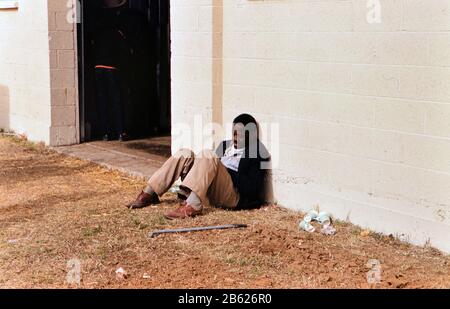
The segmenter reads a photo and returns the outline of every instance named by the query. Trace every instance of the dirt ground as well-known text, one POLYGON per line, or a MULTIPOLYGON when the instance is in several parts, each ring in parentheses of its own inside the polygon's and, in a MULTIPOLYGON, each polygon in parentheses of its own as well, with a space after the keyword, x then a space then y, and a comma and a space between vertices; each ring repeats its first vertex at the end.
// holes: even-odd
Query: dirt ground
POLYGON ((81 262, 81 288, 360 288, 450 288, 450 258, 433 249, 410 246, 392 238, 364 232, 351 224, 338 222, 336 236, 300 232, 296 226, 303 214, 274 206, 252 211, 233 212, 211 209, 203 216, 191 220, 170 222, 164 219, 163 213, 176 206, 177 201, 173 195, 164 196, 162 205, 137 211, 129 211, 123 205, 135 197, 143 186, 143 182, 83 161, 59 155, 40 146, 7 137, 0 137, 0 288, 53 288, 76 287, 67 283, 68 261, 75 258, 81 262), (205 232, 180 235, 165 235, 149 240, 148 233, 156 229, 224 224, 243 223, 249 225, 248 229, 205 232), (381 269, 381 284, 367 284, 367 274, 371 269, 366 266, 370 259, 380 260, 381 269), (124 279, 117 278, 115 272, 121 266, 129 275, 124 279))

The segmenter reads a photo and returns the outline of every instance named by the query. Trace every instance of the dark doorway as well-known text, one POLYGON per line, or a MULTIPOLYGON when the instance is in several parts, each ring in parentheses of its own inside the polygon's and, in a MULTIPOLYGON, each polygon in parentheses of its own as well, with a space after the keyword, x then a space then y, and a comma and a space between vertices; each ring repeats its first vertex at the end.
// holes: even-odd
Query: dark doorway
MULTIPOLYGON (((103 134, 99 124, 99 105, 96 97, 95 66, 95 39, 98 35, 98 22, 101 18, 113 16, 114 21, 124 34, 128 53, 123 56, 123 64, 120 70, 120 95, 123 108, 124 128, 129 137, 133 139, 169 135, 171 121, 170 100, 170 41, 169 0, 128 0, 123 6, 112 8, 104 8, 103 0, 81 0, 80 5, 81 21, 78 25, 78 55, 80 95, 80 134, 82 143, 102 138, 103 134)), ((115 118, 108 114, 110 119, 115 118)))

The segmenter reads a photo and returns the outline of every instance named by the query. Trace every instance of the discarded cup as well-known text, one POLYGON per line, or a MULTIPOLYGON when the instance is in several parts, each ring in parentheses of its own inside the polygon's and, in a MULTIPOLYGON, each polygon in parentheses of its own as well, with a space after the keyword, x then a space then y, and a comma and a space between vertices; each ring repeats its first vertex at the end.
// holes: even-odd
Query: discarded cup
POLYGON ((322 226, 331 225, 332 221, 331 216, 329 213, 325 212, 322 212, 318 215, 317 220, 322 226))
POLYGON ((304 221, 309 223, 317 219, 318 215, 319 215, 317 211, 313 210, 312 210, 310 211, 309 211, 307 215, 304 217, 304 221))
POLYGON ((302 220, 299 224, 299 228, 302 230, 306 231, 310 233, 313 233, 315 230, 314 226, 310 224, 312 223, 308 222, 304 221, 306 220, 302 220))
POLYGON ((318 211, 314 210, 310 210, 308 213, 308 215, 309 215, 314 219, 316 219, 319 215, 318 211))
POLYGON ((325 235, 331 236, 336 234, 336 229, 331 225, 326 225, 321 229, 321 233, 325 235))

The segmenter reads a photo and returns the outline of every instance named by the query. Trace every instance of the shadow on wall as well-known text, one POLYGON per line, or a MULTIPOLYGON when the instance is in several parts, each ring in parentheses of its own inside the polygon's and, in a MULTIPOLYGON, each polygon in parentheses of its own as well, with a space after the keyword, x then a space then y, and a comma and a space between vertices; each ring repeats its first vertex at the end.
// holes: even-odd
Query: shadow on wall
MULTIPOLYGON (((266 155, 265 156, 270 159, 266 162, 262 163, 264 165, 260 166, 266 170, 266 171, 263 182, 262 195, 263 201, 267 204, 274 204, 276 201, 274 194, 273 183, 273 165, 272 156, 269 151, 266 147, 266 145, 264 145, 264 150, 262 151, 262 155, 266 155)), ((258 131, 261 132, 260 128, 260 124, 258 122, 258 131)), ((258 134, 260 139, 261 138, 260 134, 258 134)))
POLYGON ((5 86, 0 84, 0 130, 10 131, 10 105, 9 92, 9 88, 5 86))
POLYGON ((263 195, 263 202, 264 200, 266 204, 274 204, 276 201, 274 194, 273 183, 273 173, 272 166, 270 163, 270 168, 268 168, 264 179, 262 191, 263 195))
MULTIPOLYGON (((213 0, 212 13, 212 55, 213 59, 212 68, 212 75, 213 79, 212 86, 212 96, 213 102, 212 121, 223 126, 223 88, 224 84, 223 79, 223 56, 224 38, 223 34, 224 30, 224 15, 223 0, 213 0)), ((263 182, 263 186, 260 198, 268 204, 271 204, 275 202, 273 187, 272 165, 271 163, 265 167, 266 171, 263 182)), ((214 149, 218 146, 223 139, 223 136, 219 136, 215 133, 215 142, 214 149)), ((236 111, 236 114, 240 114, 240 111, 236 111)), ((270 155, 266 148, 267 155, 270 156, 270 155)))

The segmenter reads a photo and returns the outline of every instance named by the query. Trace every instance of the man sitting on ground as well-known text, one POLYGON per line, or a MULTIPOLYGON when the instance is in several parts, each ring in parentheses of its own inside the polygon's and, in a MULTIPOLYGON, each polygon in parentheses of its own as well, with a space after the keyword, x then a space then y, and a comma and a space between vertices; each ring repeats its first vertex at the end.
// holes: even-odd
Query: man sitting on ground
POLYGON ((126 206, 130 209, 142 208, 160 203, 159 197, 168 191, 177 179, 181 178, 182 182, 180 188, 183 201, 177 209, 166 214, 165 217, 169 219, 182 219, 196 216, 201 214, 204 207, 208 205, 230 209, 242 209, 260 207, 264 202, 264 187, 270 159, 269 153, 259 139, 257 122, 251 115, 242 114, 233 121, 233 141, 223 141, 216 151, 204 150, 196 157, 192 151, 184 149, 179 151, 166 162, 150 179, 147 186, 134 202, 126 206))

